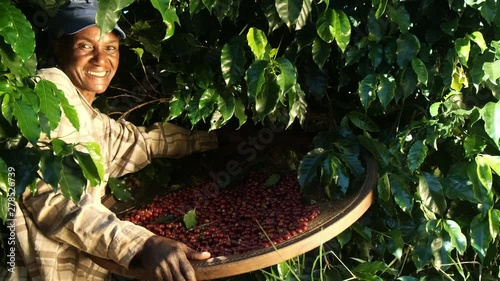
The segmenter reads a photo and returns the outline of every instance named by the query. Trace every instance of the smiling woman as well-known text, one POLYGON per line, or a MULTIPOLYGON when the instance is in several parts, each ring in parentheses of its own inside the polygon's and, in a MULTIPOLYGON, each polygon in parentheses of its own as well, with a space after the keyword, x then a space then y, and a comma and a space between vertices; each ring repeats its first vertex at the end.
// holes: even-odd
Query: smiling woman
POLYGON ((119 36, 113 32, 107 34, 100 38, 100 29, 94 25, 83 30, 74 35, 67 35, 54 41, 53 47, 55 52, 59 56, 57 59, 60 69, 66 73, 75 86, 90 104, 93 102, 96 94, 104 93, 115 74, 119 63, 119 36))

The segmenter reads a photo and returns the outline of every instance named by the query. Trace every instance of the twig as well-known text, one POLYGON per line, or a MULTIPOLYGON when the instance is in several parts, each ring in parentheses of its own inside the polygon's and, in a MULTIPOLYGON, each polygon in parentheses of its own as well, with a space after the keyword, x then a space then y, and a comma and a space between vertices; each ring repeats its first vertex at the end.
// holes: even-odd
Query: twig
POLYGON ((133 111, 149 104, 156 103, 156 102, 161 103, 167 102, 171 99, 169 98, 157 98, 159 99, 152 100, 138 105, 130 109, 124 113, 122 115, 118 120, 122 120, 125 119, 126 116, 133 111))

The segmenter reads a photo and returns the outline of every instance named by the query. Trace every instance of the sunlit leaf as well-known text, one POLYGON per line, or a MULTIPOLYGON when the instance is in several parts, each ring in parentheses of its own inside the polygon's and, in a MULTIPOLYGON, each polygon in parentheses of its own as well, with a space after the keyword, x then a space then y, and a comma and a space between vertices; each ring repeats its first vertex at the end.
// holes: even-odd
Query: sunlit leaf
POLYGON ((373 5, 373 2, 377 2, 379 4, 375 7, 376 9, 375 16, 377 20, 379 18, 385 13, 388 2, 388 0, 378 0, 376 1, 372 1, 372 3, 373 5))
POLYGON ((495 62, 485 62, 483 66, 483 70, 484 72, 492 82, 495 82, 499 77, 500 79, 500 60, 496 60, 495 62))
POLYGON ((297 81, 297 72, 293 64, 287 59, 283 57, 282 58, 278 58, 276 61, 280 70, 280 74, 277 77, 277 82, 281 90, 280 95, 282 97, 292 89, 295 85, 297 81))
POLYGON ((186 227, 189 230, 195 227, 197 224, 196 212, 195 209, 191 209, 193 210, 190 210, 184 215, 183 220, 186 227))
POLYGON ((491 209, 488 214, 490 230, 491 236, 493 240, 496 239, 500 232, 500 210, 498 209, 491 209))
POLYGON ((326 42, 329 43, 333 42, 335 38, 335 16, 338 16, 333 9, 327 9, 321 13, 316 23, 316 27, 318 35, 326 42))
POLYGON ((303 0, 302 8, 298 18, 297 17, 296 23, 295 30, 299 30, 303 28, 307 23, 310 18, 312 7, 312 0, 303 0))
POLYGON ((496 103, 490 102, 485 105, 481 111, 481 114, 484 121, 484 127, 486 132, 497 145, 500 148, 500 122, 497 120, 500 120, 500 101, 496 103))
POLYGON ((433 212, 442 216, 444 215, 447 207, 447 203, 444 197, 443 188, 441 184, 436 177, 428 173, 423 173, 419 178, 418 193, 423 205, 433 212))
POLYGON ((349 19, 347 15, 341 10, 334 10, 334 36, 337 43, 337 44, 343 53, 345 51, 350 41, 351 31, 351 27, 349 19))
POLYGON ((387 109, 388 104, 394 99, 397 85, 395 79, 389 74, 384 74, 386 75, 382 75, 378 76, 379 83, 377 89, 377 96, 384 109, 387 109))
POLYGON ((65 96, 64 92, 60 90, 55 90, 55 93, 58 97, 65 116, 66 116, 75 129, 78 130, 80 129, 80 125, 78 115, 73 105, 69 104, 69 102, 65 96))
POLYGON ((467 66, 467 64, 469 57, 471 45, 470 44, 470 39, 468 38, 459 38, 455 40, 455 49, 458 55, 459 60, 462 65, 467 66))
POLYGON ((12 4, 7 2, 0 3, 0 34, 3 39, 22 60, 26 61, 33 55, 35 48, 35 35, 30 23, 24 14, 12 4))
POLYGON ((61 117, 61 113, 60 102, 59 98, 56 96, 55 91, 57 91, 55 84, 46 80, 40 80, 35 87, 34 91, 36 92, 40 99, 40 112, 46 115, 50 123, 50 129, 53 130, 56 128, 59 123, 61 117))
POLYGON ((100 1, 99 6, 96 17, 96 22, 97 26, 101 29, 101 36, 105 35, 112 31, 115 27, 121 15, 121 10, 128 6, 134 2, 134 0, 110 0, 106 1, 100 1))
POLYGON ((413 143, 408 153, 407 159, 408 163, 408 167, 411 172, 413 172, 419 168, 426 158, 428 149, 426 145, 421 141, 420 140, 413 143))
POLYGON ((465 251, 467 247, 467 241, 466 237, 462 232, 460 227, 455 221, 451 220, 444 220, 444 225, 443 223, 444 228, 448 233, 450 235, 452 246, 457 249, 460 254, 464 254, 465 251))
POLYGON ((267 38, 264 32, 256 28, 253 27, 248 30, 246 38, 247 38, 247 42, 255 57, 255 60, 269 60, 270 58, 271 47, 268 42, 267 38))
POLYGON ((18 125, 22 133, 32 144, 36 144, 41 133, 41 129, 37 114, 34 110, 32 106, 22 99, 13 99, 12 102, 13 108, 13 112, 18 121, 17 125, 18 125))
POLYGON ((235 101, 235 110, 234 114, 237 118, 239 121, 239 127, 240 127, 246 122, 247 118, 247 116, 245 112, 245 107, 241 99, 240 98, 236 98, 235 101))
POLYGON ((269 74, 262 86, 262 91, 256 94, 255 99, 255 107, 257 115, 258 120, 262 120, 262 118, 274 111, 279 100, 281 89, 276 78, 269 74))
POLYGON ((490 192, 492 188, 493 180, 491 168, 489 164, 487 159, 486 159, 481 155, 476 155, 475 160, 477 168, 477 174, 479 179, 488 192, 490 192))
POLYGON ((230 94, 226 95, 221 95, 218 97, 217 106, 224 119, 224 123, 228 121, 233 115, 235 111, 235 97, 230 94))
POLYGON ((480 47, 481 51, 481 53, 485 53, 483 52, 488 48, 484 38, 481 32, 477 31, 476 31, 469 35, 469 38, 473 41, 480 47))

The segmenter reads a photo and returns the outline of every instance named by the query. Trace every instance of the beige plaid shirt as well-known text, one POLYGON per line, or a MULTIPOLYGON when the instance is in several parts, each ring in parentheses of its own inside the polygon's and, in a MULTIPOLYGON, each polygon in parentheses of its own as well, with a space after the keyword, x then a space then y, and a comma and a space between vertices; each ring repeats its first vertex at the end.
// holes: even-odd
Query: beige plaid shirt
MULTIPOLYGON (((40 180, 37 183, 38 192, 34 196, 28 191, 24 193, 17 209, 16 219, 17 249, 21 256, 23 265, 16 266, 16 273, 9 278, 16 280, 109 280, 109 272, 91 261, 87 254, 111 260, 126 268, 147 239, 153 235, 150 231, 129 222, 119 220, 114 214, 101 204, 101 198, 104 194, 106 181, 96 187, 89 187, 78 205, 67 199, 59 192, 54 193, 51 186, 40 180)), ((152 157, 180 157, 196 151, 201 152, 217 147, 216 135, 197 131, 190 131, 172 124, 156 124, 149 128, 137 127, 128 122, 118 122, 95 110, 79 93, 65 74, 55 67, 38 71, 39 77, 52 81, 65 93, 69 101, 76 109, 80 122, 80 130, 76 131, 63 113, 59 126, 51 134, 51 138, 59 138, 68 143, 97 142, 100 146, 105 168, 105 178, 121 176, 138 170, 149 164, 152 157)))

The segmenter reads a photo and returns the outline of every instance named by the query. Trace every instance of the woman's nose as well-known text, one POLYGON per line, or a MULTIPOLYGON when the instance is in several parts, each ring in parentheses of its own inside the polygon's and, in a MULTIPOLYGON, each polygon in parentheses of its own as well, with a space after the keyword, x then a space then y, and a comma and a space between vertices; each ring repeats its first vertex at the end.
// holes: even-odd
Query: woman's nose
POLYGON ((94 64, 100 65, 104 64, 106 60, 106 52, 103 50, 99 48, 95 48, 97 49, 94 49, 93 60, 96 63, 94 64))

